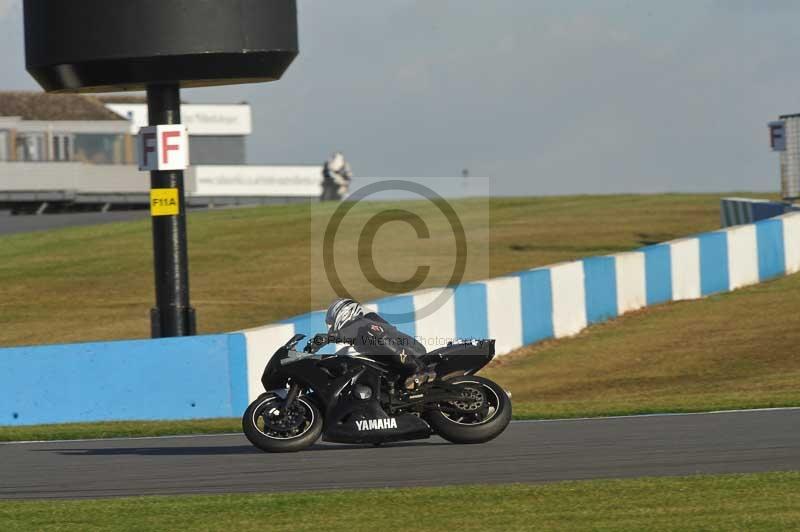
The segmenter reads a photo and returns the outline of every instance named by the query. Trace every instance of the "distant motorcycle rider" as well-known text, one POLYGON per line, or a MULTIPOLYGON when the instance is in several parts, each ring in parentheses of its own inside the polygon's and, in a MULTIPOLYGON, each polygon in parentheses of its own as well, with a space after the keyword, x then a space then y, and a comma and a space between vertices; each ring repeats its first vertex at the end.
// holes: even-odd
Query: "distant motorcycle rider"
POLYGON ((362 355, 388 364, 405 378, 404 385, 407 389, 411 390, 435 378, 435 373, 426 367, 419 357, 426 355, 426 348, 412 337, 399 331, 375 312, 366 312, 359 303, 351 299, 337 299, 328 308, 325 320, 329 331, 325 342, 316 341, 315 351, 326 343, 332 342, 349 344, 362 355))
POLYGON ((345 159, 342 153, 336 152, 326 161, 323 167, 323 176, 321 201, 340 200, 346 199, 349 193, 349 189, 352 178, 352 171, 350 165, 345 159))

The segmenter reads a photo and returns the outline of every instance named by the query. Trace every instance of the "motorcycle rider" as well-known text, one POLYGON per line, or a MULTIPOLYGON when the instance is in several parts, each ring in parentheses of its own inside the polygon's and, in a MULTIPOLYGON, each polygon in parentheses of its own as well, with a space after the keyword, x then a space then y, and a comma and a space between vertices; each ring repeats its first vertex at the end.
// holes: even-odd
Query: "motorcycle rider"
POLYGON ((405 376, 404 385, 406 389, 412 390, 423 384, 434 380, 436 374, 422 363, 420 357, 426 354, 426 348, 412 337, 399 331, 375 312, 366 312, 360 304, 352 299, 342 298, 334 301, 328 308, 325 320, 328 327, 328 335, 324 340, 318 337, 314 341, 314 351, 331 342, 349 344, 360 354, 384 362, 388 362, 391 367, 405 376))
POLYGON ((323 170, 323 176, 321 201, 340 200, 346 199, 349 193, 349 187, 352 180, 352 171, 350 166, 341 152, 336 152, 324 163, 323 170))

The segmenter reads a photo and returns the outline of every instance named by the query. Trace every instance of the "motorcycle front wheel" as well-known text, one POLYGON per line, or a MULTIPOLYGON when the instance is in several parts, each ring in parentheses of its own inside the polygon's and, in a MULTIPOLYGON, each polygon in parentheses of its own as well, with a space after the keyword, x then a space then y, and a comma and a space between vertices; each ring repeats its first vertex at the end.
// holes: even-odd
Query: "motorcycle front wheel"
POLYGON ((475 376, 465 376, 446 381, 448 385, 459 388, 461 397, 456 400, 440 405, 442 410, 432 410, 425 413, 424 418, 438 435, 453 443, 464 444, 484 443, 498 437, 509 424, 512 414, 511 403, 507 393, 498 385, 491 380, 475 376))
POLYGON ((248 440, 256 447, 265 452, 294 452, 307 448, 317 441, 321 434, 323 427, 323 421, 321 413, 313 402, 304 397, 298 397, 289 409, 284 409, 283 400, 276 395, 267 393, 260 396, 249 406, 242 418, 243 431, 248 440))

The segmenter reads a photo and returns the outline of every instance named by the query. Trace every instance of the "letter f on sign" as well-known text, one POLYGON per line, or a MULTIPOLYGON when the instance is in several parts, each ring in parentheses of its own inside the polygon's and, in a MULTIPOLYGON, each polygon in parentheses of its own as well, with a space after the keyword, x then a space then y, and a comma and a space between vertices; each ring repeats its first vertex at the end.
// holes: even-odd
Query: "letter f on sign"
POLYGON ((150 132, 142 134, 143 138, 142 145, 142 156, 143 166, 148 166, 148 153, 155 153, 156 149, 156 134, 150 132))
POLYGON ((179 145, 175 144, 170 144, 168 139, 175 137, 180 137, 181 133, 178 131, 163 131, 162 134, 162 156, 164 164, 168 164, 169 155, 169 151, 176 151, 179 149, 179 145))

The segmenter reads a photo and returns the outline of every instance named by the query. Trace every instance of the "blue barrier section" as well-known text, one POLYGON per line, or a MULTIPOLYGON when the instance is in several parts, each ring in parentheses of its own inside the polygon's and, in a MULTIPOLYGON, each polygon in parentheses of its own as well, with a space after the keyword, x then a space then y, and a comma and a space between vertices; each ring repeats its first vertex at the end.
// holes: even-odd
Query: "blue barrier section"
POLYGON ((241 355, 244 351, 244 341, 225 335, 214 335, 168 339, 112 342, 13 348, 4 349, 0 358, 0 390, 3 400, 0 406, 0 425, 13 425, 120 420, 157 420, 227 417, 238 415, 238 410, 247 400, 241 391, 247 380, 242 381, 241 355), (236 362, 235 376, 230 371, 231 356, 236 362), (236 355, 229 352, 231 344, 236 350, 236 355))
POLYGON ((232 414, 237 417, 243 415, 249 404, 248 392, 247 355, 246 339, 243 333, 227 334, 228 346, 228 359, 230 391, 232 414))
POLYGON ((672 296, 671 259, 670 247, 667 245, 655 245, 643 248, 639 251, 645 252, 646 299, 648 305, 662 303, 671 300, 672 296))
POLYGON ((414 309, 413 296, 396 296, 383 299, 377 301, 378 309, 378 313, 399 330, 404 333, 414 337, 416 336, 415 323, 415 313, 414 309))
POLYGON ((488 338, 487 295, 486 285, 478 283, 479 284, 465 284, 454 287, 454 294, 456 338, 488 338))
POLYGON ((613 257, 595 257, 583 260, 584 276, 584 287, 587 318, 589 323, 595 323, 607 320, 617 316, 617 295, 616 262, 613 257))
POLYGON ((753 217, 753 221, 758 221, 767 219, 782 215, 787 211, 787 205, 780 202, 752 202, 751 205, 753 217))
POLYGON ((779 276, 785 274, 785 257, 784 246, 783 225, 781 220, 763 220, 755 224, 756 230, 758 249, 758 255, 759 277, 761 281, 779 276))
POLYGON ((553 337, 554 333, 552 311, 552 294, 551 275, 549 269, 538 269, 519 273, 521 305, 523 337, 523 344, 533 343, 540 340, 553 337))
POLYGON ((700 256, 701 295, 706 295, 729 290, 729 274, 728 255, 727 234, 721 233, 707 233, 698 235, 700 256))

